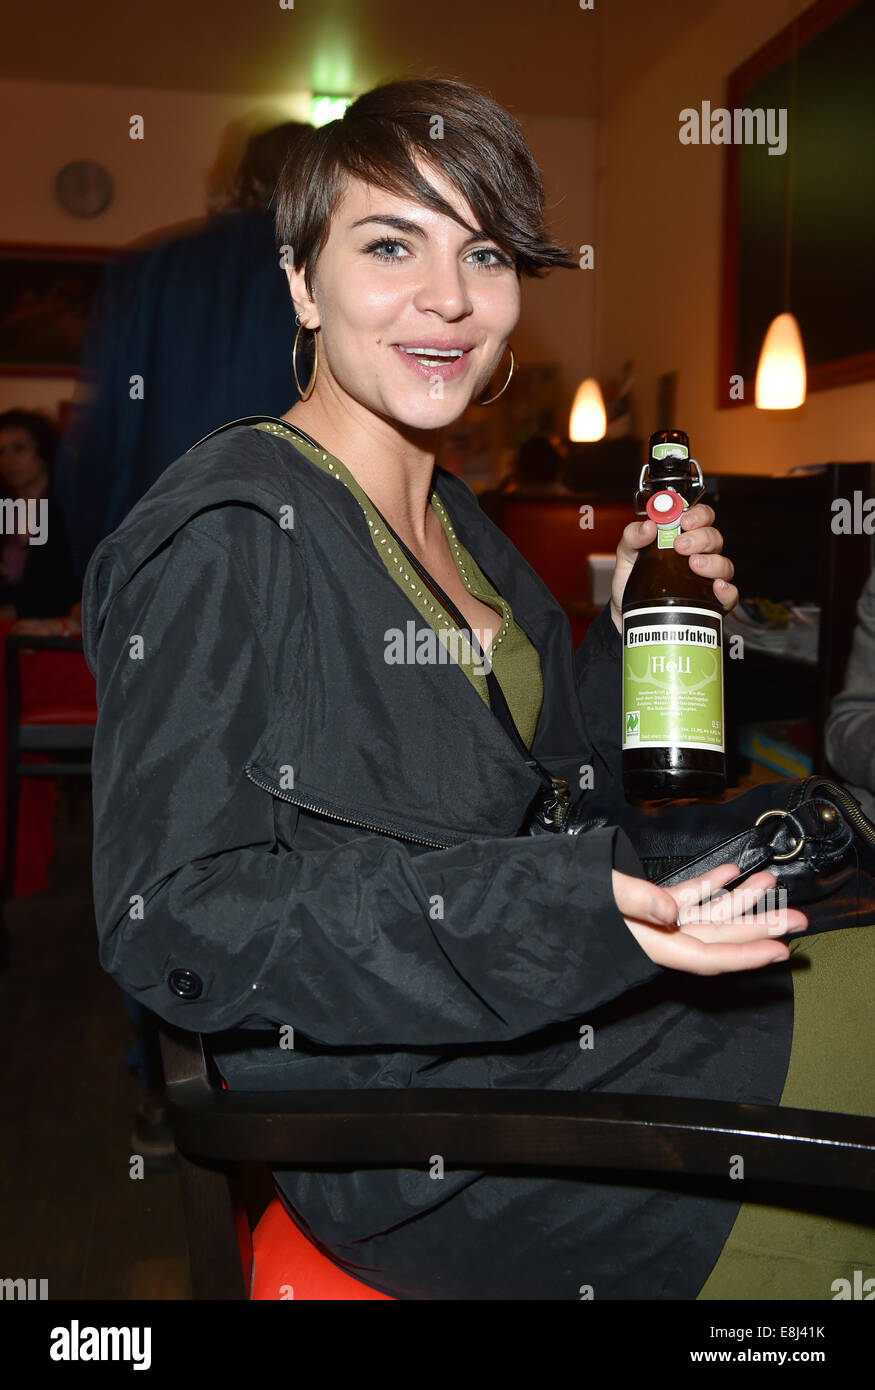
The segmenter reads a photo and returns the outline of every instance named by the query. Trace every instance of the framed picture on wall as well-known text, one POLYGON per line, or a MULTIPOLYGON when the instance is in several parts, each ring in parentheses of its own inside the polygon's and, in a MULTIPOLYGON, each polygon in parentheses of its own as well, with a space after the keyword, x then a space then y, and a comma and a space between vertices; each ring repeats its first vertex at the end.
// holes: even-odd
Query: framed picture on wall
POLYGON ((0 374, 24 376, 73 376, 78 367, 84 330, 106 263, 119 253, 103 248, 0 243, 0 374))
POLYGON ((807 364, 809 391, 875 378, 875 258, 872 253, 875 204, 871 172, 875 155, 875 84, 872 77, 872 54, 875 49, 875 4, 870 0, 818 0, 729 77, 725 106, 740 128, 765 137, 726 145, 721 331, 717 408, 732 408, 752 404, 759 353, 769 324, 779 313, 791 311, 799 323, 807 364), (737 377, 745 384, 743 397, 738 394, 737 377))

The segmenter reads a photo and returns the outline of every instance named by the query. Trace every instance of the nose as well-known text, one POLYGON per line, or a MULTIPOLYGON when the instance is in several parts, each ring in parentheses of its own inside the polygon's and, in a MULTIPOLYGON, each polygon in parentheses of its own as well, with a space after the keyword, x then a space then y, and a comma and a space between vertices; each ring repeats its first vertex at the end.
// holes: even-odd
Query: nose
POLYGON ((472 306, 467 291, 459 262, 454 254, 436 252, 427 258, 421 284, 414 298, 415 307, 422 312, 436 312, 446 319, 456 319, 471 311, 472 306))

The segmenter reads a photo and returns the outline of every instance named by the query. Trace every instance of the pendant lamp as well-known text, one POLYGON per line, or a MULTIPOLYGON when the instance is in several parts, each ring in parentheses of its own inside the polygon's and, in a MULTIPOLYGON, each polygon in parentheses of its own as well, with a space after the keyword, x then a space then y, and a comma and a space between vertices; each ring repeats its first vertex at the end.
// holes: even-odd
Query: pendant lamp
POLYGON ((606 432, 606 411, 601 389, 597 380, 591 376, 582 382, 575 395, 570 417, 569 434, 570 440, 576 442, 592 442, 602 439, 606 432))

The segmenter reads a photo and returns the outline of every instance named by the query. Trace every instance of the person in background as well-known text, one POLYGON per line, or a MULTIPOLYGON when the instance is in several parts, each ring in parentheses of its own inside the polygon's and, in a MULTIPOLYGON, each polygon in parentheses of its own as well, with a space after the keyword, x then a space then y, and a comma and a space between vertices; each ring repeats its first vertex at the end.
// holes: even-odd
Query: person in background
POLYGON ((519 450, 515 471, 503 480, 499 490, 503 492, 518 491, 533 495, 566 495, 568 490, 561 481, 564 464, 562 456, 545 434, 534 434, 524 441, 519 450))
POLYGON ((843 690, 833 698, 825 730, 825 751, 829 763, 870 818, 875 818, 875 569, 872 569, 857 604, 857 620, 843 690))
POLYGON ((67 516, 76 573, 81 578, 96 544, 112 532, 174 459, 212 430, 243 414, 281 414, 297 396, 290 366, 295 323, 281 260, 275 245, 271 201, 284 157, 310 136, 312 126, 289 122, 250 136, 238 169, 226 188, 209 197, 210 216, 182 234, 138 250, 107 266, 86 331, 80 368, 87 395, 81 409, 73 410, 55 465, 57 494, 67 516))
MULTIPOLYGON (((120 523, 171 462, 209 432, 241 415, 282 413, 298 398, 290 365, 296 326, 286 278, 275 243, 272 198, 283 164, 312 134, 312 127, 295 121, 252 134, 228 187, 209 195, 207 221, 107 266, 84 339, 81 370, 92 399, 73 413, 56 460, 57 493, 67 515, 76 573, 81 580, 93 551, 120 523)), ((165 1102, 164 1079, 154 1014, 125 992, 125 1005, 139 1035, 126 1060, 142 1081, 143 1097, 134 1121, 131 1143, 152 1167, 173 1162, 174 1149, 165 1102)))
POLYGON ((80 587, 74 575, 64 513, 53 492, 52 470, 59 434, 50 420, 38 412, 14 409, 0 413, 0 485, 4 501, 2 534, 0 538, 0 619, 55 619, 59 629, 82 631, 78 621, 80 587), (18 499, 37 505, 14 509, 7 502, 18 499))

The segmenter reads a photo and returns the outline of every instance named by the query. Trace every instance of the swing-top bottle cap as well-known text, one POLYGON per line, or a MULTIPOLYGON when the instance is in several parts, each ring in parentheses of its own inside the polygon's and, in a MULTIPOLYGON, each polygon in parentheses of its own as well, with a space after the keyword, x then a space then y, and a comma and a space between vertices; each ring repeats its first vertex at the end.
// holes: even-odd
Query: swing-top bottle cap
POLYGON ((648 453, 650 460, 659 461, 670 458, 680 458, 685 459, 689 457, 689 436, 685 431, 674 429, 663 429, 652 434, 649 440, 648 453))
POLYGON ((646 502, 646 510, 648 517, 654 521, 658 526, 675 525, 685 509, 684 500, 679 493, 669 489, 663 489, 651 495, 646 502))

